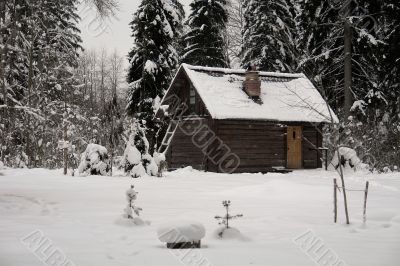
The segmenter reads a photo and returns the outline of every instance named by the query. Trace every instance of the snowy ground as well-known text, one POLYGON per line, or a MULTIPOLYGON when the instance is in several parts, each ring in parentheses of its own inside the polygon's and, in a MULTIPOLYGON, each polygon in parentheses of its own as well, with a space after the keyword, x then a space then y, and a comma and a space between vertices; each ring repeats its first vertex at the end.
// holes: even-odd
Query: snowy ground
MULTIPOLYGON (((343 209, 339 209, 340 224, 333 224, 332 205, 332 178, 336 173, 319 170, 304 170, 285 175, 277 174, 251 174, 229 175, 196 172, 186 169, 168 173, 166 178, 143 178, 135 180, 124 177, 64 177, 58 171, 36 170, 3 170, 0 176, 0 265, 44 265, 20 239, 39 229, 52 243, 53 248, 59 248, 74 265, 183 265, 241 265, 315 265, 313 257, 318 251, 303 252, 293 239, 311 230, 323 245, 323 249, 330 249, 348 265, 373 266, 400 265, 400 174, 372 175, 353 175, 347 178, 348 188, 364 189, 364 177, 371 178, 367 226, 362 226, 362 192, 349 192, 351 226, 344 225, 343 209), (208 233, 203 240, 203 248, 185 257, 180 253, 172 253, 159 242, 156 233, 158 226, 168 221, 189 219, 203 223, 208 233), (220 201, 226 199, 232 200, 232 214, 243 213, 244 217, 234 221, 232 225, 242 232, 243 240, 219 240, 214 234, 218 226, 213 216, 225 214, 220 201), (142 218, 152 221, 150 226, 134 227, 126 225, 120 218, 126 203, 125 192, 133 182, 139 194, 137 205, 143 208, 142 218), (203 264, 195 264, 194 256, 203 257, 203 264)), ((46 256, 46 249, 36 256, 46 256)))

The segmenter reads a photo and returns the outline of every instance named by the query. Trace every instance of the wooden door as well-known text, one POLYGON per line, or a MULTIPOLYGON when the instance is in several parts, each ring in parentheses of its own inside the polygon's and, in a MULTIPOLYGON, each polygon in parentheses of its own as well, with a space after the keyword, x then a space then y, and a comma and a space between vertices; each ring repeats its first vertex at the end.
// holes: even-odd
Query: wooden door
POLYGON ((287 129, 287 168, 292 169, 298 169, 302 168, 302 127, 300 126, 289 126, 287 129))

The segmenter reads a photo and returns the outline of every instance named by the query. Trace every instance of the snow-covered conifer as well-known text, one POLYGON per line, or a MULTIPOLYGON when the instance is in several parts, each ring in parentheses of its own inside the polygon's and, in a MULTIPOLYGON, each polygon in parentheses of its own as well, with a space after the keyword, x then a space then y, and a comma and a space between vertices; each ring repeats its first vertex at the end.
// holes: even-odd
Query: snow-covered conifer
POLYGON ((178 55, 173 44, 179 37, 182 25, 181 21, 183 17, 183 9, 180 3, 175 0, 142 0, 140 5, 134 16, 133 20, 130 25, 133 32, 134 46, 129 54, 130 66, 127 80, 130 85, 129 98, 127 108, 128 113, 140 119, 140 121, 145 120, 148 127, 152 130, 153 102, 157 97, 161 98, 168 87, 173 74, 178 65, 178 55))
POLYGON ((135 202, 137 198, 138 192, 135 191, 133 185, 131 185, 131 188, 126 191, 126 198, 128 203, 127 204, 126 208, 124 210, 125 212, 124 217, 128 218, 129 219, 133 219, 134 217, 133 215, 134 213, 137 217, 138 216, 140 215, 140 211, 143 209, 135 205, 135 202))
POLYGON ((121 165, 124 169, 125 173, 130 174, 131 177, 136 178, 146 175, 153 176, 158 176, 158 166, 156 162, 153 157, 149 153, 149 143, 147 139, 145 129, 141 126, 137 120, 133 120, 131 127, 129 138, 123 156, 121 165))
POLYGON ((189 30, 184 37, 184 53, 182 57, 183 62, 195 65, 215 67, 227 67, 229 66, 227 53, 224 38, 225 31, 228 18, 227 7, 227 0, 194 0, 190 5, 191 9, 191 13, 188 18, 187 23, 189 30))
POLYGON ((250 65, 255 65, 261 70, 268 71, 289 72, 293 72, 296 66, 295 59, 294 30, 295 32, 294 9, 288 0, 252 0, 244 2, 245 8, 244 15, 245 21, 243 38, 242 57, 242 66, 246 67, 250 65))
POLYGON ((239 218, 244 216, 242 214, 232 215, 229 212, 229 208, 231 204, 231 200, 224 200, 222 203, 226 211, 226 214, 222 216, 215 216, 215 219, 217 219, 219 224, 225 226, 219 230, 218 235, 218 236, 222 238, 226 236, 226 235, 238 237, 236 236, 241 236, 240 232, 238 230, 231 228, 229 223, 231 220, 239 218))

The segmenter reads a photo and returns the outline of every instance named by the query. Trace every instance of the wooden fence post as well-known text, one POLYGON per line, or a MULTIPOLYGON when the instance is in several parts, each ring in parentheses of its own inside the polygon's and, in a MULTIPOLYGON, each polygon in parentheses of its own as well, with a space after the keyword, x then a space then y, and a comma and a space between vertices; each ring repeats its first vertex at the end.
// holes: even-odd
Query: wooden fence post
POLYGON ((328 149, 325 149, 325 169, 327 172, 328 168, 328 149))
POLYGON ((338 179, 334 178, 334 223, 337 223, 337 180, 338 179))
POLYGON ((366 221, 366 211, 367 199, 368 195, 369 181, 367 181, 366 184, 364 196, 364 200, 363 213, 363 222, 365 225, 366 221))

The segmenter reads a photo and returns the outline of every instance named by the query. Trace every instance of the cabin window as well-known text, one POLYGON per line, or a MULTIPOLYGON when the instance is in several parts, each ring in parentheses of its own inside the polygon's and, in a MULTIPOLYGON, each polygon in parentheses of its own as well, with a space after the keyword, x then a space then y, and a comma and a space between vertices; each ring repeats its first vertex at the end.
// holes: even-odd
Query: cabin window
POLYGON ((191 84, 190 88, 189 101, 190 111, 193 112, 195 111, 196 95, 195 91, 193 86, 191 84))

